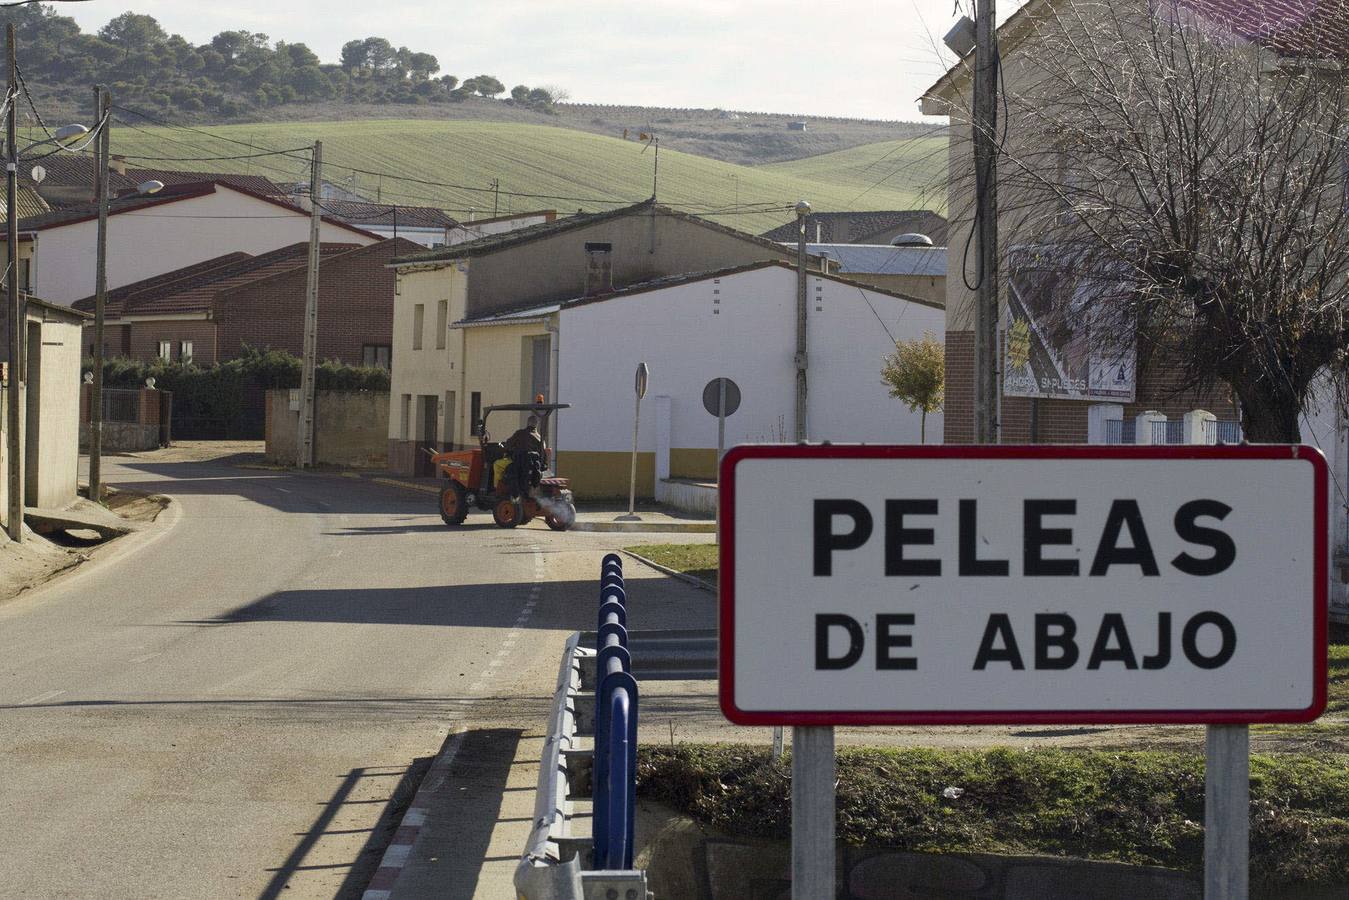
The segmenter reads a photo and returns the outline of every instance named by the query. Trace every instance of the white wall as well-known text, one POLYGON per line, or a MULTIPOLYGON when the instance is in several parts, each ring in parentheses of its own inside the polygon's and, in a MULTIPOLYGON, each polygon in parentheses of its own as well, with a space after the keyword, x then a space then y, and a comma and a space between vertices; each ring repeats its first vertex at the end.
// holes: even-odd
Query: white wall
MULTIPOLYGON (((109 216, 107 270, 110 289, 233 252, 262 253, 309 239, 310 215, 217 185, 215 193, 109 216)), ((67 305, 94 293, 96 219, 41 231, 38 236, 33 292, 46 300, 67 305)), ((321 227, 321 241, 366 245, 377 239, 326 221, 321 227)))
MULTIPOLYGON (((730 377, 742 388, 742 406, 727 422, 726 444, 777 441, 782 428, 790 442, 794 429, 796 273, 790 269, 772 266, 722 278, 675 286, 568 309, 561 313, 560 401, 572 404, 562 420, 557 445, 562 450, 616 451, 631 448, 633 374, 638 362, 646 361, 651 371, 649 393, 642 410, 641 450, 655 451, 655 395, 671 397, 671 446, 678 448, 716 448, 717 422, 701 405, 702 388, 715 376, 730 377)), ((898 340, 919 337, 926 331, 942 338, 944 311, 824 278, 810 278, 808 322, 810 438, 816 440, 918 443, 920 417, 889 396, 880 379, 882 357, 894 349, 881 320, 898 340)), ((941 415, 929 416, 928 439, 935 442, 941 434, 941 415)))

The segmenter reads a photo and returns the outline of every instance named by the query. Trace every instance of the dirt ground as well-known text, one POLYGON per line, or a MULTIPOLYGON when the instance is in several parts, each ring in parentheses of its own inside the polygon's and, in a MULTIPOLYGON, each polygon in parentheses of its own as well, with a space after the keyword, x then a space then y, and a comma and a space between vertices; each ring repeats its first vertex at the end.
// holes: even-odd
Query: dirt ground
MULTIPOLYGON (((26 528, 25 542, 16 545, 0 532, 0 604, 44 584, 105 552, 116 540, 98 540, 91 531, 50 537, 39 535, 26 528)), ((131 491, 109 489, 105 505, 122 518, 132 523, 145 524, 153 522, 168 505, 168 498, 131 491)))

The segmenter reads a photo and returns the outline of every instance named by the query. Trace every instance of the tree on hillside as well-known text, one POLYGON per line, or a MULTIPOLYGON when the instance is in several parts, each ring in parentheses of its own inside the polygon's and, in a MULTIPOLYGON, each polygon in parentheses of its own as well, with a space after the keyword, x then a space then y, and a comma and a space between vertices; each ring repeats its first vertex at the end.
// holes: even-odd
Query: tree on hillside
POLYGON ((1034 66, 1008 70, 1007 125, 999 164, 1005 247, 1032 247, 1057 272, 1115 285, 1090 297, 1079 292, 1037 326, 1051 330, 1093 320, 1091 354, 1138 352, 1141 365, 1154 360, 1180 369, 1184 388, 1226 383, 1240 403, 1245 434, 1252 441, 1298 442, 1300 416, 1324 375, 1345 373, 1349 343, 1349 205, 1346 201, 1349 149, 1349 71, 1343 5, 1322 3, 1308 19, 1263 21, 1258 6, 1240 5, 1242 21, 1224 19, 1217 0, 1188 0, 1187 9, 1139 2, 1103 5, 1089 0, 1059 0, 1029 18, 1034 66))
POLYGON ((166 32, 152 16, 129 12, 125 12, 110 20, 99 32, 99 37, 123 50, 124 58, 129 57, 133 50, 144 50, 162 43, 167 37, 166 32))
POLYGON ((365 48, 366 64, 372 73, 382 73, 390 69, 394 66, 396 58, 396 52, 392 45, 387 39, 379 37, 369 37, 364 40, 365 48))
POLYGON ((945 353, 944 344, 929 333, 913 341, 897 341, 895 352, 884 357, 881 378, 891 396, 906 404, 910 411, 920 411, 920 442, 925 443, 927 414, 941 409, 944 397, 944 367, 945 353))
POLYGON ((504 84, 494 76, 488 75, 481 75, 465 80, 461 87, 471 90, 484 97, 493 97, 502 93, 506 90, 504 84))
POLYGON ((527 102, 530 91, 528 86, 521 84, 511 88, 510 94, 512 101, 522 105, 527 102))
POLYGON ((343 70, 353 74, 358 73, 366 68, 368 61, 368 53, 366 41, 362 39, 357 39, 346 42, 342 47, 340 54, 340 64, 343 70))

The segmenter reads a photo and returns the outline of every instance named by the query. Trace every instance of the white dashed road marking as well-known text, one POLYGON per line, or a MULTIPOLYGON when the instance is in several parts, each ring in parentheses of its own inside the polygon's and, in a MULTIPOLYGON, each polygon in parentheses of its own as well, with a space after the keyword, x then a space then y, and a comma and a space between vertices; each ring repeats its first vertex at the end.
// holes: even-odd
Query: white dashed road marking
POLYGON ((20 705, 32 705, 47 702, 67 692, 64 690, 54 690, 31 697, 20 702, 20 705))

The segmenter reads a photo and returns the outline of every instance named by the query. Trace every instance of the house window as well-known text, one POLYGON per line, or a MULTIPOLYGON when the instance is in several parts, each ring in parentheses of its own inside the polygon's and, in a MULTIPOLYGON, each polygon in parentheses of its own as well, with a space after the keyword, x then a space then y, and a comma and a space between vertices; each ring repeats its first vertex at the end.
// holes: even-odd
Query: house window
POLYGON ((367 344, 362 346, 362 365, 366 367, 375 367, 390 370, 391 350, 390 345, 373 345, 367 344))
POLYGON ((425 304, 416 304, 414 308, 413 337, 412 349, 416 350, 422 350, 422 345, 425 310, 425 304))
POLYGON ((189 363, 193 360, 194 352, 194 345, 192 341, 181 341, 179 358, 184 363, 189 363))
POLYGON ((436 349, 445 349, 447 337, 448 317, 448 300, 442 300, 438 302, 437 319, 437 326, 436 349))
POLYGON ((158 343, 158 357, 165 361, 170 361, 172 357, 172 342, 168 340, 160 340, 158 343))
POLYGON ((472 392, 470 396, 470 435, 478 437, 481 433, 481 392, 472 392))
POLYGON ((406 440, 409 438, 411 424, 410 419, 412 398, 410 394, 401 394, 401 400, 399 426, 401 439, 406 440))

